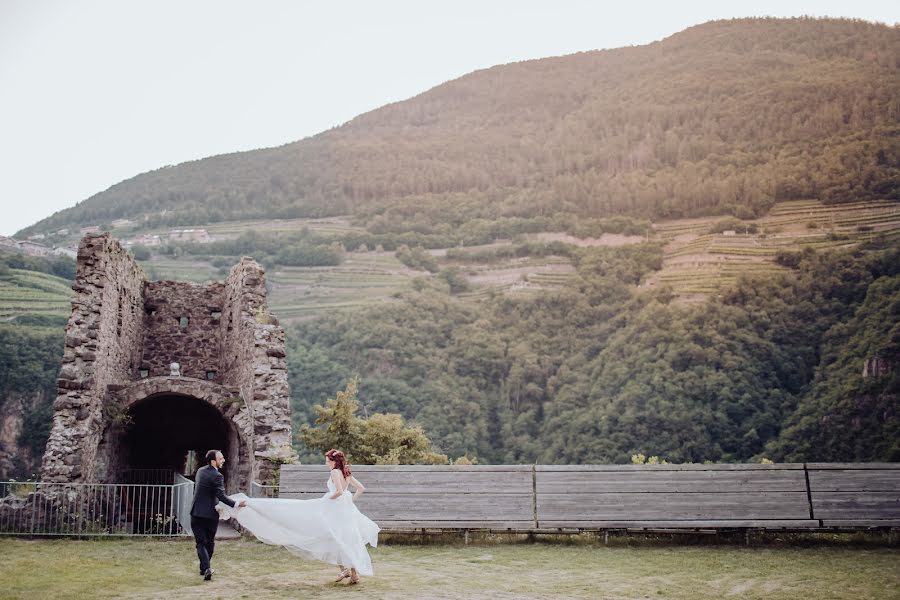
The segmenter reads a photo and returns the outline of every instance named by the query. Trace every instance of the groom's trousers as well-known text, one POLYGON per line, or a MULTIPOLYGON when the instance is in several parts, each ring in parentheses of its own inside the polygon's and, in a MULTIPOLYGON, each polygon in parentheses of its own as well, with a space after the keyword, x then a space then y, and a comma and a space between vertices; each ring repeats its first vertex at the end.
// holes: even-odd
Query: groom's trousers
POLYGON ((213 519, 191 516, 191 527, 195 538, 197 554, 199 559, 200 574, 204 574, 210 567, 210 561, 214 552, 215 538, 219 521, 218 519, 213 519))

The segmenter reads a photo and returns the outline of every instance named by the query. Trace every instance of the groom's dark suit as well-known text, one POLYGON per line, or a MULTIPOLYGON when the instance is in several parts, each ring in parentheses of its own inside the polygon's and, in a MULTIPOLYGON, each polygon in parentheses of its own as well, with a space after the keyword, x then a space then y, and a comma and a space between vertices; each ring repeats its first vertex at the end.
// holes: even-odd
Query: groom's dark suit
POLYGON ((218 526, 219 516, 215 508, 216 502, 220 501, 232 507, 236 503, 225 495, 223 475, 212 465, 207 465, 199 469, 195 478, 194 498, 191 510, 191 526, 196 543, 197 552, 200 563, 200 573, 205 574, 210 567, 210 561, 214 551, 215 537, 218 526))

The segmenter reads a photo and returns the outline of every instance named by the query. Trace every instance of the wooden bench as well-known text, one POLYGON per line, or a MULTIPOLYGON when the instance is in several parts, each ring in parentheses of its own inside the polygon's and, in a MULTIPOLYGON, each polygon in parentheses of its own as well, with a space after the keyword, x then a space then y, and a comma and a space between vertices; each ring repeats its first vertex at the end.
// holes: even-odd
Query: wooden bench
MULTIPOLYGON (((533 465, 494 466, 364 465, 353 465, 353 473, 367 489, 357 506, 384 529, 464 529, 531 530, 535 528, 533 500, 533 465)), ((306 498, 321 497, 325 492, 329 474, 325 465, 284 465, 281 470, 279 496, 285 498, 306 498)))
POLYGON ((892 463, 809 463, 807 467, 814 519, 818 519, 822 527, 837 529, 844 528, 854 529, 900 527, 900 464, 892 463))
MULTIPOLYGON (((385 530, 438 529, 538 532, 593 530, 684 530, 768 529, 801 531, 883 529, 900 528, 900 464, 810 464, 622 465, 519 465, 435 466, 419 465, 353 466, 354 473, 368 489, 359 502, 359 507, 385 530)), ((324 495, 329 472, 324 465, 285 465, 281 469, 280 496, 287 498, 315 498, 324 495)))

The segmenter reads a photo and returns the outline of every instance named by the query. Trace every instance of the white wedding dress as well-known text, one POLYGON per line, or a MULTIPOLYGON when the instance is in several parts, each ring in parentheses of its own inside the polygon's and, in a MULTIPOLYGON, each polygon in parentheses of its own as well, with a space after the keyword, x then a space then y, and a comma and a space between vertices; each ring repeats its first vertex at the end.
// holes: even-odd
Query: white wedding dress
POLYGON ((241 508, 232 508, 220 503, 216 507, 222 519, 233 518, 243 527, 251 532, 261 541, 268 544, 281 545, 300 556, 356 568, 360 575, 373 576, 372 564, 365 544, 376 547, 379 527, 356 508, 349 489, 336 499, 329 499, 335 490, 335 485, 330 478, 326 484, 329 491, 321 498, 304 500, 292 499, 249 498, 243 494, 236 494, 229 497, 237 503, 245 499, 248 506, 241 508))

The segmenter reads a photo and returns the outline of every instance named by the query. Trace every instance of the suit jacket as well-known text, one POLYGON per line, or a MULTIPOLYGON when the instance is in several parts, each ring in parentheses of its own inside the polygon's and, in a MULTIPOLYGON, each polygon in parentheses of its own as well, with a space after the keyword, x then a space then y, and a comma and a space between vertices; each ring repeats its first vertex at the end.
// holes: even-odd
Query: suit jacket
POLYGON ((237 503, 226 496, 224 486, 224 477, 213 465, 206 465, 198 470, 195 479, 194 497, 191 512, 191 516, 218 520, 219 516, 215 508, 218 500, 232 507, 237 503))

